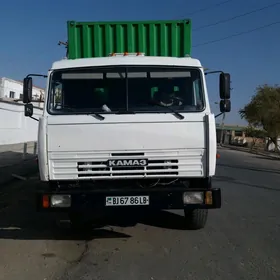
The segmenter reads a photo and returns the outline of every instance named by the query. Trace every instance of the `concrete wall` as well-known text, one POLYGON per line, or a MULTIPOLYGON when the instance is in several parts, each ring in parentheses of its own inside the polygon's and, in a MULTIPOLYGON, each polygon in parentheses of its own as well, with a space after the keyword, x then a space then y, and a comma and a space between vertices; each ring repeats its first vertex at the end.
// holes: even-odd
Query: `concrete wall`
MULTIPOLYGON (((14 103, 18 103, 19 104, 24 105, 23 102, 24 101, 18 100, 12 100, 8 98, 0 98, 0 102, 2 101, 6 101, 14 103)), ((32 101, 33 106, 38 107, 43 109, 44 107, 44 101, 42 102, 36 101, 32 101)))
MULTIPOLYGON (((12 102, 0 101, 0 145, 7 144, 13 144, 27 142, 37 141, 38 123, 37 121, 30 118, 24 116, 24 105, 12 102)), ((39 118, 43 112, 42 108, 34 107, 34 117, 39 118)))
MULTIPOLYGON (((23 85, 23 83, 19 81, 14 80, 3 77, 3 78, 0 79, 0 98, 7 98, 18 99, 22 99, 23 85)), ((40 98, 40 94, 44 100, 44 89, 38 88, 40 87, 33 86, 33 90, 32 94, 34 99, 37 100, 40 98)))

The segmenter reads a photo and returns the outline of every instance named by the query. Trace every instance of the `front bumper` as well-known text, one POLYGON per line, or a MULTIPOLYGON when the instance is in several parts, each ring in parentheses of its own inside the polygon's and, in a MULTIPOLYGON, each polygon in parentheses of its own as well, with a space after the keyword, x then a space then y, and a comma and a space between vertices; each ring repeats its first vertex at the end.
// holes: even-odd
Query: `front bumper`
POLYGON ((42 191, 37 191, 37 210, 40 211, 63 212, 76 211, 85 211, 94 210, 111 211, 117 208, 127 209, 128 210, 132 208, 165 210, 170 209, 210 209, 221 208, 221 190, 217 188, 205 189, 200 189, 196 188, 188 189, 179 187, 170 189, 163 188, 143 189, 132 189, 122 190, 118 189, 102 190, 72 190, 42 191), (149 205, 138 205, 106 206, 106 197, 112 197, 116 196, 120 197, 135 196, 149 196, 149 205), (57 196, 58 195, 67 198, 67 203, 64 207, 56 206, 57 207, 52 206, 52 197, 57 196), (201 193, 202 201, 198 203, 193 202, 189 203, 184 198, 192 193, 201 193))

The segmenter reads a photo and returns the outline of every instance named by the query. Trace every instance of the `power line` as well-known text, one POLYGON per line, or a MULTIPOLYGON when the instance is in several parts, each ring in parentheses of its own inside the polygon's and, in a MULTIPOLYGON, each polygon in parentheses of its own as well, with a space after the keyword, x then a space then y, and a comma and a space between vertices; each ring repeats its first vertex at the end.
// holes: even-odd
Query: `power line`
POLYGON ((210 9, 218 7, 225 4, 234 1, 232 0, 225 0, 227 1, 222 1, 216 4, 212 5, 206 7, 195 11, 188 14, 188 16, 191 16, 198 13, 206 11, 210 9))
POLYGON ((234 37, 241 36, 241 35, 251 33, 255 31, 269 27, 280 23, 280 21, 276 21, 278 22, 274 22, 266 25, 261 26, 257 28, 246 31, 241 32, 236 34, 231 35, 220 39, 214 40, 199 44, 192 46, 195 47, 202 46, 218 42, 226 40, 234 37))
POLYGON ((253 10, 252 11, 241 14, 227 19, 218 21, 214 23, 201 26, 192 30, 194 31, 209 27, 218 25, 219 24, 231 21, 248 15, 264 10, 268 8, 270 8, 280 4, 280 2, 276 2, 276 3, 271 4, 261 8, 253 10))

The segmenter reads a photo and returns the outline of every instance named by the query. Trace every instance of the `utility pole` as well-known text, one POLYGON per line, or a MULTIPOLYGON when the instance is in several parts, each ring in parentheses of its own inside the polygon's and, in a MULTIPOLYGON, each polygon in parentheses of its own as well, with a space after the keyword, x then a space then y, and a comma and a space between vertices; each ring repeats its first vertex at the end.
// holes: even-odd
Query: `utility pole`
MULTIPOLYGON (((222 115, 222 119, 220 127, 221 129, 220 139, 219 144, 221 145, 223 142, 224 129, 225 119, 225 114, 226 116, 225 111, 222 115)), ((214 102, 214 104, 218 105, 220 103, 218 102, 214 102)))
POLYGON ((220 145, 223 144, 223 140, 224 128, 225 114, 224 112, 223 114, 221 126, 221 132, 220 141, 220 145))

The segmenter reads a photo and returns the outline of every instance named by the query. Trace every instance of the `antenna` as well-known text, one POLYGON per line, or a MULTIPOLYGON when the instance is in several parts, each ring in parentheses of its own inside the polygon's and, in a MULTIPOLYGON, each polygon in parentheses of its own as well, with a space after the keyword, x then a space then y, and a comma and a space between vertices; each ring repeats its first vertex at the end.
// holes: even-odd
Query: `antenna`
POLYGON ((59 41, 58 44, 59 46, 64 45, 66 49, 66 57, 68 57, 68 41, 64 42, 63 41, 59 41))
POLYGON ((68 44, 67 40, 66 42, 60 41, 58 43, 59 47, 61 45, 65 45, 67 49, 68 44))

